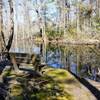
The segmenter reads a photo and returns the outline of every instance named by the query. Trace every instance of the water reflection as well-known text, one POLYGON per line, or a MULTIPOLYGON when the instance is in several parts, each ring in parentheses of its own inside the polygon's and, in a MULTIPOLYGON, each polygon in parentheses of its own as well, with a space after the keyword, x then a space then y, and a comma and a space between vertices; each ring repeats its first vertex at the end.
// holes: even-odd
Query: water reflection
POLYGON ((57 68, 63 68, 69 70, 73 73, 81 77, 88 78, 98 81, 100 81, 100 54, 99 56, 100 52, 99 49, 94 46, 84 46, 86 45, 80 46, 71 45, 63 46, 49 44, 46 49, 46 63, 50 66, 57 68))
POLYGON ((52 67, 58 68, 62 68, 68 70, 69 70, 73 73, 81 77, 88 78, 98 81, 100 81, 100 51, 98 47, 94 46, 78 45, 80 46, 76 45, 68 45, 64 46, 56 44, 50 44, 46 45, 45 43, 43 44, 36 44, 38 43, 34 44, 33 43, 29 44, 23 44, 26 46, 20 46, 16 48, 13 49, 12 47, 11 52, 20 52, 29 53, 33 54, 31 53, 39 54, 40 56, 41 62, 43 62, 48 63, 46 64, 52 67))
POLYGON ((12 46, 12 49, 11 47, 10 52, 21 53, 25 53, 34 54, 32 53, 36 54, 40 54, 40 45, 38 44, 32 44, 32 46, 29 42, 29 44, 25 43, 24 44, 20 44, 17 46, 12 46), (23 45, 24 45, 24 46, 23 47, 23 45))

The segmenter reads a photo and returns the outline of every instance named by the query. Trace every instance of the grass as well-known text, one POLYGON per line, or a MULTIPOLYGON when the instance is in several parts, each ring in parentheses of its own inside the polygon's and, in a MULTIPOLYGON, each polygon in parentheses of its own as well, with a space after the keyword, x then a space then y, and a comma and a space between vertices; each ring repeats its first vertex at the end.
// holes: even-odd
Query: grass
POLYGON ((11 88, 10 92, 12 97, 13 95, 14 97, 17 96, 21 95, 23 91, 22 87, 20 85, 16 84, 12 84, 10 88, 11 88))
MULTIPOLYGON (((10 90, 9 90, 11 98, 11 100, 23 100, 24 97, 24 100, 27 96, 28 99, 29 97, 29 100, 79 100, 74 98, 78 97, 77 96, 75 92, 72 91, 75 91, 77 89, 81 90, 81 91, 84 91, 85 95, 84 93, 85 96, 81 96, 86 98, 87 94, 82 88, 81 84, 67 71, 62 69, 56 69, 48 67, 45 67, 45 68, 41 70, 44 71, 43 75, 40 77, 35 78, 31 76, 32 77, 25 75, 27 76, 26 78, 24 73, 20 75, 16 75, 11 81, 9 85, 10 90), (25 98, 25 94, 26 96, 25 98)), ((11 74, 10 75, 10 77, 13 76, 12 72, 7 75, 11 74)), ((80 93, 80 95, 82 95, 81 92, 80 93)))

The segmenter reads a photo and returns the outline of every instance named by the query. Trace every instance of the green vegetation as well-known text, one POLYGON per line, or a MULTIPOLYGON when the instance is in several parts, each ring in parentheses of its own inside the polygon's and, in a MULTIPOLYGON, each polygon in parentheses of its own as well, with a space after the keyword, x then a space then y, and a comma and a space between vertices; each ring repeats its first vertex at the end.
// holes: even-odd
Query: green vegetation
POLYGON ((42 76, 38 77, 39 76, 31 76, 31 78, 29 74, 19 73, 21 74, 14 74, 12 69, 12 71, 11 72, 9 77, 8 75, 5 77, 10 78, 12 79, 8 81, 9 85, 8 84, 9 90, 10 100, 22 100, 26 98, 30 99, 28 100, 34 100, 32 99, 39 100, 77 100, 77 94, 74 92, 73 91, 77 89, 78 89, 83 92, 84 90, 84 95, 80 93, 81 96, 85 98, 87 98, 87 95, 90 95, 82 86, 69 72, 62 69, 57 69, 46 67, 41 70, 44 72, 42 76), (14 76, 16 77, 13 77, 14 76), (36 77, 38 78, 35 78, 36 77))

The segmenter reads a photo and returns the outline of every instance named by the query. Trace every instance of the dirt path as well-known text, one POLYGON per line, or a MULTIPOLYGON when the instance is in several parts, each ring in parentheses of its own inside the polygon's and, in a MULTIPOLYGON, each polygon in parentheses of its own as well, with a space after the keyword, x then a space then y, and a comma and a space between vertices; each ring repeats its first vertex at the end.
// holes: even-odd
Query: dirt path
MULTIPOLYGON (((57 83, 64 87, 64 91, 67 93, 71 94, 73 96, 73 100, 97 100, 95 96, 90 92, 92 91, 90 91, 83 85, 72 75, 67 71, 60 69, 54 69, 56 70, 52 70, 50 73, 48 70, 47 75, 54 77, 54 80, 58 82, 57 83)), ((65 98, 64 100, 66 100, 65 98)))

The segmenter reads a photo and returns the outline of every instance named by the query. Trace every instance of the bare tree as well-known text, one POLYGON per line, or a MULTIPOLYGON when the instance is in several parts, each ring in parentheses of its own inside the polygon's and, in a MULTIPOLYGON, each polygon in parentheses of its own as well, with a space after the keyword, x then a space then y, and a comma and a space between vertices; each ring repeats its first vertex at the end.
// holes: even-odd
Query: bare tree
POLYGON ((4 38, 3 27, 3 13, 2 15, 3 11, 3 2, 4 1, 0 0, 0 36, 1 42, 0 40, 1 44, 1 51, 4 52, 6 48, 5 37, 4 38))
POLYGON ((96 14, 99 18, 100 16, 100 0, 96 0, 96 14))
MULTIPOLYGON (((14 8, 13 3, 14 1, 13 0, 9 0, 10 14, 10 22, 11 20, 10 28, 11 28, 10 32, 11 32, 8 43, 6 47, 8 51, 8 53, 10 49, 12 44, 14 33, 14 18, 13 20, 14 14, 14 10, 13 6, 14 8)), ((16 62, 15 55, 10 55, 11 62, 13 63, 13 66, 16 72, 18 72, 18 67, 16 62)))

